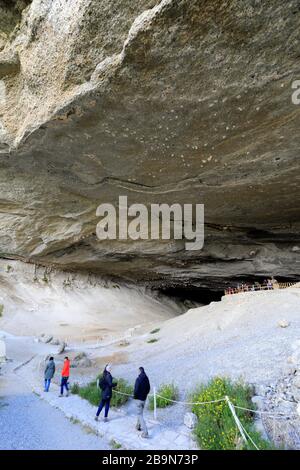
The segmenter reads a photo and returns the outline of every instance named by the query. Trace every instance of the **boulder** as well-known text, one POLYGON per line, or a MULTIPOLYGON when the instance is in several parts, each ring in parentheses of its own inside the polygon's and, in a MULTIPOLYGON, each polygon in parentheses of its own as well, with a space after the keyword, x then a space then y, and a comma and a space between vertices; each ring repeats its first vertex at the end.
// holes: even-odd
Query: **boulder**
POLYGON ((300 389, 300 376, 298 373, 293 379, 292 384, 293 382, 293 386, 299 389, 300 389))
POLYGON ((283 319, 279 321, 277 325, 278 327, 283 328, 287 328, 290 324, 290 322, 286 321, 288 320, 283 319))
POLYGON ((66 346, 67 346, 65 342, 61 342, 59 345, 57 354, 62 354, 65 350, 66 346))
POLYGON ((54 338, 54 340, 53 338, 50 342, 51 345, 56 345, 57 347, 60 343, 60 341, 59 340, 54 338))
POLYGON ((92 361, 87 357, 85 357, 81 359, 75 363, 77 366, 78 367, 87 368, 92 366, 92 361))
POLYGON ((261 396, 255 395, 257 396, 253 396, 251 400, 253 404, 257 405, 256 406, 259 410, 263 409, 264 405, 264 398, 261 396))
POLYGON ((198 420, 197 416, 194 413, 190 412, 186 412, 184 416, 184 425, 190 429, 194 429, 196 427, 198 420))
POLYGON ((264 385, 260 384, 256 384, 255 383, 254 388, 256 395, 260 396, 264 396, 265 395, 267 391, 267 387, 264 385))
POLYGON ((49 335, 43 335, 40 337, 40 341, 46 344, 51 342, 53 338, 53 336, 49 335))
POLYGON ((82 359, 87 357, 86 353, 83 351, 78 353, 77 353, 75 357, 73 358, 73 362, 76 361, 78 361, 82 359))
POLYGON ((291 388, 291 392, 295 401, 298 402, 300 402, 300 389, 298 387, 294 386, 291 388))
POLYGON ((0 340, 0 363, 6 361, 6 346, 4 341, 2 340, 0 340))

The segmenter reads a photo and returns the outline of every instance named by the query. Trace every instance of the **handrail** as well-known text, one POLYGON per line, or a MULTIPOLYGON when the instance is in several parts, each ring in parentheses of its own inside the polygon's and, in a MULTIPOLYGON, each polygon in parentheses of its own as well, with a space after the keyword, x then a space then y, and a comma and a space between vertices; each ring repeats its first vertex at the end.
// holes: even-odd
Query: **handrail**
POLYGON ((263 290, 271 290, 282 289, 294 286, 299 283, 295 282, 290 282, 280 283, 276 281, 274 281, 267 284, 261 284, 257 283, 251 286, 242 286, 235 288, 229 288, 224 290, 224 296, 229 295, 236 294, 244 292, 251 292, 263 290))

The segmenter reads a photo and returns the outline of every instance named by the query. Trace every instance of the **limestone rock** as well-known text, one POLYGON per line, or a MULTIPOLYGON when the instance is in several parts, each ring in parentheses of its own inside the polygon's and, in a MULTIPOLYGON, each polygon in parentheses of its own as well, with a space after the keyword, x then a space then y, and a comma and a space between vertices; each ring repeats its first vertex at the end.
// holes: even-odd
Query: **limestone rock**
POLYGON ((6 346, 4 341, 2 340, 0 340, 0 363, 3 362, 5 362, 6 358, 6 346))
POLYGON ((0 243, 2 255, 68 268, 89 270, 155 285, 180 285, 187 283, 225 288, 227 280, 240 276, 299 275, 299 265, 294 247, 299 243, 299 135, 300 107, 291 103, 291 80, 298 79, 299 27, 298 0, 291 0, 288 7, 280 0, 269 2, 243 2, 184 0, 89 0, 38 0, 0 3, 0 82, 1 224, 0 243), (99 241, 95 235, 97 206, 102 202, 117 204, 119 194, 128 195, 128 203, 205 203, 206 225, 205 249, 187 252, 181 240, 127 241, 99 241))
POLYGON ((253 396, 251 400, 256 406, 259 410, 262 410, 264 407, 264 398, 261 396, 253 396))
POLYGON ((293 386, 294 386, 300 389, 300 375, 296 375, 293 379, 293 386))
POLYGON ((198 420, 197 416, 194 413, 190 412, 186 412, 184 416, 184 425, 190 429, 194 429, 196 427, 198 420))
POLYGON ((287 328, 290 324, 291 323, 286 320, 284 318, 282 321, 281 319, 278 323, 278 327, 283 328, 287 328))
POLYGON ((40 342, 42 342, 46 344, 51 342, 53 340, 53 336, 49 335, 41 335, 40 339, 39 337, 40 342))
POLYGON ((92 362, 87 356, 85 352, 81 352, 77 354, 71 362, 71 367, 75 367, 73 368, 80 367, 91 367, 92 363, 92 362))
POLYGON ((65 342, 61 342, 59 345, 57 354, 61 354, 65 351, 66 345, 66 343, 65 342))
POLYGON ((60 343, 61 342, 57 339, 53 338, 50 342, 51 345, 57 345, 57 347, 60 343))
POLYGON ((292 386, 291 391, 293 395, 293 397, 296 402, 300 402, 300 389, 296 386, 292 386))

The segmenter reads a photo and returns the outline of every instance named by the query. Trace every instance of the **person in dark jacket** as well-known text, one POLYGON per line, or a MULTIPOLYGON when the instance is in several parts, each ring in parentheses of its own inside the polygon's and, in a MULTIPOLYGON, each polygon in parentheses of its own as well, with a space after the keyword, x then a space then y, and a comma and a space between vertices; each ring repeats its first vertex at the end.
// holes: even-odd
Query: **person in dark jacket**
POLYGON ((104 422, 108 422, 108 414, 110 406, 110 402, 112 395, 112 390, 115 386, 116 388, 117 383, 113 383, 113 378, 111 374, 111 366, 107 364, 104 370, 102 378, 100 380, 100 387, 102 391, 101 395, 101 399, 95 418, 96 421, 98 421, 98 418, 103 408, 104 407, 105 407, 105 411, 104 422))
POLYGON ((52 357, 50 357, 45 369, 44 375, 45 383, 44 390, 45 392, 49 392, 50 384, 53 377, 55 373, 55 367, 54 358, 52 357))
POLYGON ((148 395, 150 391, 150 383, 148 378, 143 367, 139 367, 139 375, 136 380, 135 384, 134 393, 134 398, 137 404, 137 421, 136 428, 138 431, 142 431, 142 437, 147 438, 148 436, 148 430, 144 418, 143 414, 146 400, 148 395))

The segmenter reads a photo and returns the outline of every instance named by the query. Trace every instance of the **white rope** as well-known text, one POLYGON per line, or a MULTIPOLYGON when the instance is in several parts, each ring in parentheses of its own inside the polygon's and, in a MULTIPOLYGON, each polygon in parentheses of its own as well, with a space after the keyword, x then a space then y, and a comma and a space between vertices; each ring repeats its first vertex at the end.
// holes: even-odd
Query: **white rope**
POLYGON ((129 394, 112 389, 114 390, 111 390, 115 393, 117 393, 121 395, 127 396, 133 398, 133 396, 129 394))
POLYGON ((236 418, 238 419, 243 430, 246 435, 256 449, 256 450, 260 450, 251 437, 239 419, 240 418, 236 418))
POLYGON ((208 401, 204 402, 186 402, 174 400, 164 397, 158 394, 155 395, 167 401, 179 404, 192 405, 202 405, 221 402, 224 401, 226 401, 226 398, 222 398, 217 400, 208 401))
MULTIPOLYGON (((231 404, 235 407, 234 408, 242 410, 251 412, 252 413, 263 414, 271 416, 277 418, 290 418, 294 416, 296 420, 297 418, 298 420, 298 415, 296 414, 287 415, 283 413, 278 412, 277 414, 275 413, 270 412, 266 411, 261 411, 235 405, 231 404)), ((223 401, 227 401, 226 397, 220 399, 208 401, 200 402, 187 402, 169 399, 161 395, 156 393, 156 397, 158 397, 169 402, 185 405, 204 405, 222 402, 223 401)), ((113 389, 113 392, 122 395, 127 396, 134 399, 133 395, 113 389)), ((149 393, 148 397, 153 397, 154 395, 149 393)))
POLYGON ((278 412, 277 414, 272 412, 256 410, 243 407, 236 405, 234 405, 235 408, 254 413, 260 414, 264 414, 280 418, 289 417, 293 416, 298 417, 298 415, 296 414, 287 415, 283 413, 278 412))

